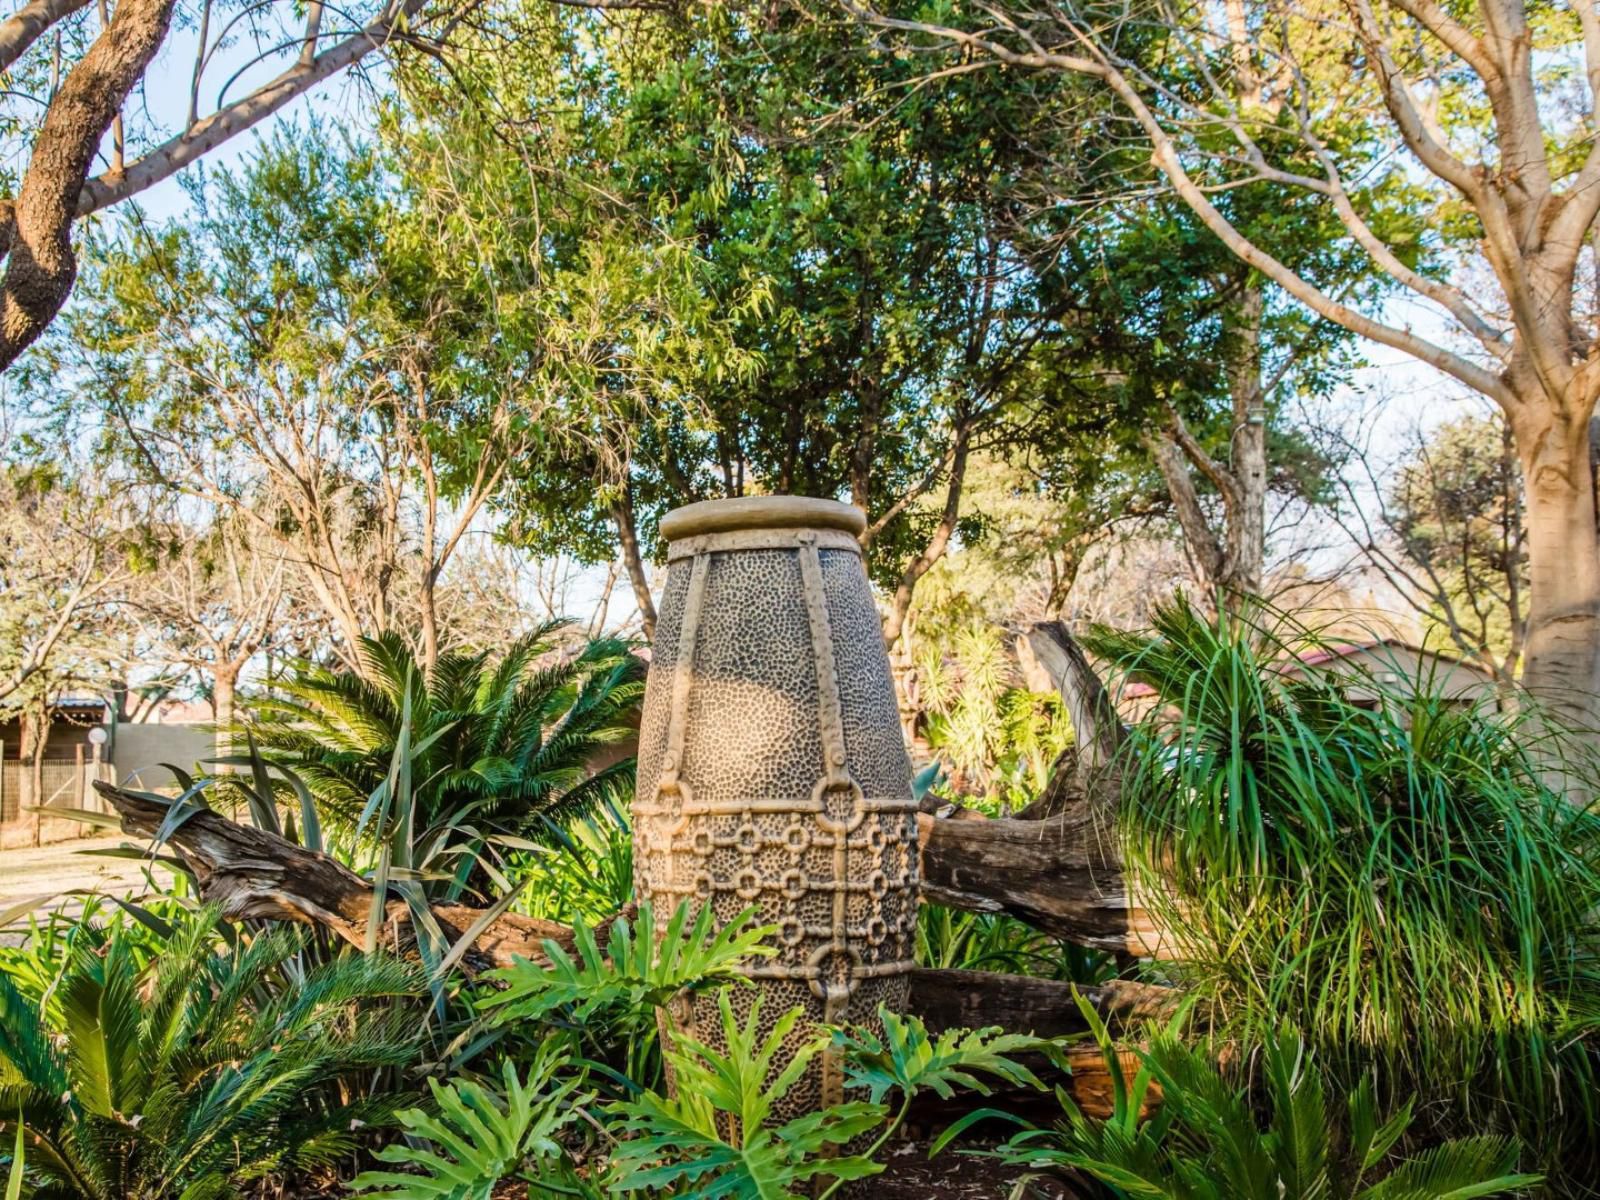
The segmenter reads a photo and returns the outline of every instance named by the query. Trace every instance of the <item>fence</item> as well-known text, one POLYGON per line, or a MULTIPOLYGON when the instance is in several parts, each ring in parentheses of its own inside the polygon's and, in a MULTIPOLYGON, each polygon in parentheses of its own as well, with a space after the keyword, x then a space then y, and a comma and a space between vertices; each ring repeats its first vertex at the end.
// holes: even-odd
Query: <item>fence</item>
MULTIPOLYGON (((37 814, 37 823, 31 819, 36 815, 22 809, 28 763, 0 758, 0 846, 15 847, 56 842, 100 832, 96 827, 68 818, 51 818, 46 811, 37 814)), ((74 760, 47 759, 42 765, 41 807, 48 809, 84 809, 100 812, 108 811, 105 804, 91 786, 94 779, 111 779, 109 765, 83 755, 79 746, 74 760)))

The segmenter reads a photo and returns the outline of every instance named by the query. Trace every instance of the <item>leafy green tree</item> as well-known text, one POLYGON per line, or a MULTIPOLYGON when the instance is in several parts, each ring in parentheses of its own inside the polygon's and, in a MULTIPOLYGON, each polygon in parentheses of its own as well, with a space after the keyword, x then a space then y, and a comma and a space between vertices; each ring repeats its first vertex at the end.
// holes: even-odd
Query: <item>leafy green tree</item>
POLYGON ((1268 3, 1232 3, 1219 15, 1201 6, 1165 8, 1148 14, 1091 0, 1052 0, 1042 6, 984 9, 981 16, 942 6, 908 19, 851 6, 869 22, 903 31, 911 49, 941 45, 956 56, 1084 81, 1116 105, 1132 152, 1153 164, 1161 191, 1186 209, 1243 264, 1314 316, 1432 367, 1499 406, 1508 422, 1527 491, 1529 588, 1524 684, 1565 721, 1592 729, 1600 712, 1600 571, 1590 426, 1600 394, 1600 344, 1592 335, 1596 294, 1582 279, 1600 206, 1600 153, 1593 140, 1600 85, 1576 65, 1600 54, 1600 26, 1590 5, 1534 6, 1519 0, 1480 0, 1460 8, 1408 0, 1353 0, 1327 9, 1268 3), (1335 249, 1398 298, 1391 307, 1366 303, 1285 256, 1282 245, 1229 210, 1225 197, 1257 195, 1260 211, 1292 211, 1308 203, 1334 218, 1335 249), (1139 39, 1151 36, 1172 54, 1139 55, 1139 39), (1396 194, 1413 220, 1390 221, 1396 194), (1193 86, 1173 87, 1172 62, 1193 86))
POLYGON ((195 217, 155 227, 132 219, 91 252, 85 302, 39 356, 82 382, 83 405, 53 412, 57 437, 94 439, 106 468, 232 522, 251 543, 293 568, 294 624, 319 623, 323 648, 358 668, 361 636, 401 630, 427 666, 449 645, 440 613, 450 568, 512 469, 561 423, 535 376, 538 356, 496 322, 480 296, 438 264, 423 221, 398 194, 375 152, 316 127, 278 134, 239 173, 221 172, 194 185, 195 217))

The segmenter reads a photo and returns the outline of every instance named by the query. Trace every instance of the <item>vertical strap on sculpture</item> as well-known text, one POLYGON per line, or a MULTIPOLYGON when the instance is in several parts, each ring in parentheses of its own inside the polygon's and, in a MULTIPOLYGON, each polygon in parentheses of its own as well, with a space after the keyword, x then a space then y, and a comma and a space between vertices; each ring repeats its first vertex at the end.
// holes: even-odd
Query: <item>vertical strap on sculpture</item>
POLYGON ((813 531, 802 531, 798 535, 803 594, 810 627, 819 697, 819 717, 827 788, 847 788, 851 782, 846 767, 847 757, 833 644, 818 550, 813 531))
MULTIPOLYGON (((694 557, 687 594, 685 600, 672 676, 665 750, 656 789, 657 803, 669 796, 677 796, 681 804, 678 819, 666 828, 668 843, 666 850, 668 888, 676 895, 677 873, 677 855, 669 841, 681 833, 688 818, 681 811, 690 798, 688 785, 680 781, 686 736, 698 627, 701 622, 709 565, 709 554, 699 554, 694 557)), ((693 1038, 696 1034, 693 997, 685 991, 667 1003, 678 1031, 693 1038)), ((655 913, 658 922, 670 917, 670 913, 655 913)), ((652 934, 661 933, 659 926, 652 934)))
POLYGON ((683 613, 673 670, 664 756, 657 787, 657 797, 680 791, 679 779, 685 743, 698 627, 701 621, 710 556, 702 554, 694 557, 683 613))
MULTIPOLYGON (((824 809, 822 824, 834 827, 834 874, 831 955, 848 959, 847 923, 848 833, 846 825, 828 820, 825 807, 829 793, 855 787, 846 767, 847 757, 835 657, 819 555, 814 532, 802 530, 797 536, 803 595, 809 622, 819 700, 819 720, 825 771, 817 792, 824 809)), ((843 1102, 843 1066, 841 1053, 830 1045, 821 1055, 821 1100, 829 1107, 843 1102)), ((851 986, 825 976, 821 979, 826 1023, 841 1025, 848 1018, 851 986)), ((826 971, 829 965, 825 959, 821 968, 826 971)))

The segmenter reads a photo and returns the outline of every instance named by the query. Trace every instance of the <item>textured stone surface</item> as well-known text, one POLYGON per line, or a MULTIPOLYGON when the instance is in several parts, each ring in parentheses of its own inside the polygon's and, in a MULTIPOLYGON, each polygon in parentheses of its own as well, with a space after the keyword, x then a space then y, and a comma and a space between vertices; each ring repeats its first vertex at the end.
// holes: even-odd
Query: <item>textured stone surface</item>
MULTIPOLYGON (((753 905, 761 923, 776 925, 779 955, 750 967, 758 986, 731 993, 741 1017, 760 994, 765 1026, 797 1004, 807 1011, 794 1039, 808 1038, 820 1022, 870 1021, 880 1003, 903 1009, 914 951, 918 864, 909 762, 903 745, 878 615, 859 557, 842 537, 804 531, 752 531, 748 540, 764 548, 738 549, 738 535, 718 534, 717 550, 673 559, 660 609, 641 731, 635 823, 637 894, 652 901, 659 927, 681 900, 710 905, 724 923, 753 905)), ((792 1094, 794 1112, 839 1098, 838 1066, 824 1055, 792 1094)), ((673 1022, 714 1045, 720 1027, 713 998, 677 1005, 673 1022)))

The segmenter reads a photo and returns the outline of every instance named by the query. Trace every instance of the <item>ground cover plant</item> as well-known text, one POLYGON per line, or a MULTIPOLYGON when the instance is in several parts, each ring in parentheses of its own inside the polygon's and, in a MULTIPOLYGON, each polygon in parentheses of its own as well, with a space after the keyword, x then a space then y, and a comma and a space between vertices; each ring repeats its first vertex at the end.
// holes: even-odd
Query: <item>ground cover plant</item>
POLYGON ((998 1154, 1031 1172, 1052 1168, 1080 1171, 1100 1182, 1113 1196, 1197 1200, 1460 1200, 1516 1192, 1541 1182, 1541 1176, 1517 1172, 1519 1145, 1506 1137, 1472 1137, 1437 1144, 1398 1164, 1390 1156, 1413 1123, 1414 1107, 1409 1102, 1393 1113, 1382 1115, 1370 1077, 1350 1092, 1342 1116, 1330 1108, 1320 1070, 1297 1033, 1285 1026, 1260 1046, 1261 1104, 1253 1103, 1249 1088, 1227 1078, 1216 1063, 1217 1045, 1203 1038, 1196 1044, 1181 1037, 1182 1019, 1159 1031, 1138 1052, 1138 1067, 1130 1077, 1094 1009, 1084 1004, 1083 1013, 1102 1049, 1115 1086, 1113 1111, 1105 1120, 1088 1119, 1066 1091, 1058 1091, 1064 1114, 1055 1127, 1020 1132, 998 1154), (1150 1104, 1158 1085, 1159 1102, 1150 1104))

